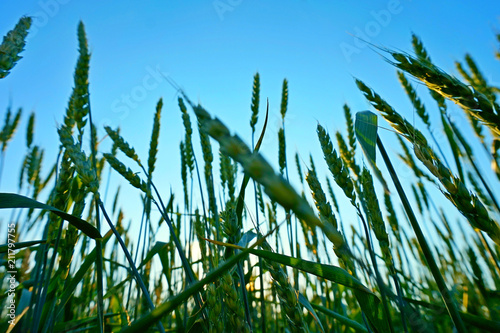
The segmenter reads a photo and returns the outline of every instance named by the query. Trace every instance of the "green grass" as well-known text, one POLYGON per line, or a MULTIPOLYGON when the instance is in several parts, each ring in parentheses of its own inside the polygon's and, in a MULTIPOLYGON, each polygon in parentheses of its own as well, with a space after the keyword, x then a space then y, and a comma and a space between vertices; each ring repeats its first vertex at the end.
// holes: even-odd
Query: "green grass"
MULTIPOLYGON (((348 105, 342 106, 346 121, 346 138, 340 131, 331 136, 320 123, 316 129, 323 156, 311 156, 308 164, 300 157, 309 152, 294 152, 296 169, 291 167, 286 139, 294 135, 285 129, 288 104, 288 80, 283 81, 280 109, 282 120, 275 154, 279 157, 276 168, 259 153, 267 129, 268 109, 261 115, 260 74, 253 76, 249 120, 252 136, 243 139, 179 89, 179 116, 183 120, 185 135, 181 143, 171 143, 180 150, 182 189, 166 198, 161 196, 155 180, 162 167, 156 165, 161 127, 162 99, 151 113, 153 125, 148 156, 141 156, 121 135, 119 129, 105 128, 106 136, 101 139, 93 126, 88 78, 91 62, 83 23, 78 24, 79 57, 75 69, 73 90, 59 133, 59 159, 53 166, 43 160, 44 149, 33 144, 37 116, 33 112, 27 120, 27 152, 19 174, 19 194, 0 193, 0 208, 13 211, 7 223, 16 239, 8 238, 1 247, 1 318, 8 318, 10 264, 15 264, 19 286, 15 289, 16 323, 0 322, 0 330, 11 332, 143 332, 147 331, 210 332, 446 332, 500 332, 500 241, 498 193, 499 180, 499 88, 490 86, 470 54, 456 66, 464 81, 442 71, 433 63, 419 38, 411 36, 415 55, 380 49, 399 71, 397 77, 424 127, 418 130, 372 88, 356 78, 361 93, 377 112, 352 112, 348 105), (142 217, 138 234, 130 232, 124 224, 129 203, 119 196, 120 188, 108 189, 110 174, 120 174, 123 186, 133 186, 142 200, 142 217), (388 151, 379 134, 379 115, 392 126, 395 145, 388 151), (462 109, 470 120, 471 129, 457 127, 446 111, 454 106, 462 109), (425 104, 408 79, 408 75, 428 86, 431 103, 425 104), (488 151, 492 169, 482 173, 474 151, 478 147, 488 151), (413 175, 401 182, 393 163, 405 163, 413 175), (101 202, 105 194, 115 192, 111 212, 101 202), (164 222, 168 227, 168 238, 160 240, 155 237, 164 222), (445 135, 439 146, 434 135, 439 130, 445 135), (9 249, 16 248, 15 262, 9 262, 9 249), (302 187, 301 192, 288 182, 295 178, 302 187), (103 151, 99 142, 111 143, 110 151, 103 151), (447 160, 442 151, 451 151, 453 160, 447 160), (197 129, 201 142, 192 140, 197 129), (352 212, 356 213, 359 223, 352 222, 352 212), (369 161, 366 167, 358 162, 363 159, 369 161), (90 145, 90 154, 81 150, 90 145), (382 159, 377 161, 377 148, 382 159)), ((0 45, 0 78, 10 75, 23 50, 30 20, 23 17, 0 45)), ((24 121, 21 109, 14 114, 8 109, 1 132, 0 181, 8 144, 24 121)))

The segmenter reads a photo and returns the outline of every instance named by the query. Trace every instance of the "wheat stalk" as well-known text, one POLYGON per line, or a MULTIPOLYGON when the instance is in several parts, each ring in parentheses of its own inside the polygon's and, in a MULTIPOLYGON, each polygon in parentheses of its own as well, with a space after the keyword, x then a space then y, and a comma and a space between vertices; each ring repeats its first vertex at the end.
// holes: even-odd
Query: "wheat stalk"
POLYGON ((184 95, 193 109, 203 130, 219 142, 224 153, 228 155, 236 161, 241 164, 246 173, 257 182, 263 185, 265 191, 271 199, 277 202, 285 208, 293 211, 298 217, 303 219, 313 226, 319 226, 332 242, 342 242, 342 237, 328 225, 324 225, 315 215, 313 211, 306 201, 296 193, 289 183, 284 180, 281 176, 277 175, 267 161, 258 153, 252 153, 248 147, 238 136, 230 134, 229 130, 220 120, 212 118, 208 112, 199 105, 195 105, 184 95))
POLYGON ((383 117, 390 122, 393 128, 414 145, 414 154, 440 182, 446 190, 444 194, 467 219, 473 227, 484 231, 498 244, 500 244, 500 229, 495 221, 490 218, 488 212, 478 198, 468 190, 460 178, 453 176, 450 170, 446 168, 429 146, 424 136, 407 121, 402 117, 386 102, 377 94, 360 81, 356 80, 358 86, 375 108, 380 111, 383 117))

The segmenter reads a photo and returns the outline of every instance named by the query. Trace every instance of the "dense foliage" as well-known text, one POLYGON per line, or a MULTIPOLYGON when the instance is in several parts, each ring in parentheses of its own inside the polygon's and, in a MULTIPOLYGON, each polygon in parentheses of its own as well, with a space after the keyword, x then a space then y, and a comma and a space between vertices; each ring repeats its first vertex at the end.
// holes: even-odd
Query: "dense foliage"
MULTIPOLYGON (((154 181, 163 102, 160 98, 154 112, 149 153, 146 160, 120 135, 119 129, 105 128, 106 138, 99 138, 92 121, 88 77, 91 60, 83 23, 78 24, 79 57, 76 66, 73 91, 58 132, 60 149, 57 164, 46 165, 43 148, 33 144, 35 112, 27 120, 27 151, 19 176, 19 194, 0 193, 0 208, 11 208, 6 244, 1 246, 1 283, 2 329, 11 332, 106 332, 183 331, 202 332, 308 332, 452 332, 500 332, 500 241, 498 192, 500 177, 500 107, 497 101, 499 88, 490 85, 470 55, 456 67, 464 82, 434 66, 420 39, 412 37, 414 56, 386 49, 380 50, 398 70, 397 76, 425 128, 421 131, 403 117, 382 97, 358 78, 355 83, 374 109, 393 127, 400 148, 397 156, 389 156, 377 131, 377 114, 365 111, 353 114, 348 105, 343 106, 348 136, 335 132, 335 141, 320 123, 316 132, 325 160, 304 162, 297 153, 290 164, 285 127, 288 104, 288 81, 283 82, 280 113, 283 121, 278 134, 278 171, 258 153, 266 131, 268 115, 261 106, 259 73, 254 76, 249 118, 253 137, 243 140, 179 89, 178 105, 186 132, 180 147, 183 192, 163 199, 154 181), (116 193, 111 210, 101 201, 111 174, 116 172, 141 195, 143 215, 138 236, 123 227, 128 203, 116 193), (466 129, 457 127, 448 110, 454 103, 466 113, 475 137, 463 135, 466 129), (410 77, 428 87, 432 103, 427 105, 420 98, 410 77), (393 166, 396 161, 404 163, 414 172, 402 184, 393 166), (484 148, 489 157, 490 174, 485 178, 484 164, 476 161, 474 150, 484 148), (348 205, 355 212, 362 228, 355 228, 347 215, 348 205), (168 241, 158 241, 156 234, 166 223, 169 233, 168 241), (303 185, 301 194, 287 181, 294 176, 303 185), (98 143, 103 140, 113 143, 109 152, 103 152, 98 143), (322 162, 329 175, 321 175, 315 165, 322 162), (445 139, 438 144, 433 134, 442 130, 445 139), (439 115, 440 123, 431 123, 430 113, 439 115), (427 238, 422 229, 430 230, 435 237, 427 238), (194 131, 199 132, 200 144, 194 141, 194 131), (15 299, 15 316, 8 308, 15 299), (438 203, 448 200, 447 211, 438 203), (367 166, 358 163, 363 153, 367 166), (443 151, 450 150, 452 161, 443 151), (15 280, 10 278, 15 267, 15 280)), ((32 20, 23 17, 0 45, 0 79, 8 75, 18 61, 32 20)), ((9 108, 0 134, 1 150, 0 177, 6 150, 22 120, 21 109, 14 116, 9 108)))

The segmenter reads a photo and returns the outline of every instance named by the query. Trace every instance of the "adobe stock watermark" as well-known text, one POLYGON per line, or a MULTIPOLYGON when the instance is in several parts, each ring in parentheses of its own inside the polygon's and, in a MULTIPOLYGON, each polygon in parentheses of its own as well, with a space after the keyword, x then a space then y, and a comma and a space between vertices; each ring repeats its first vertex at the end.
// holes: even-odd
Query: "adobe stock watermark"
POLYGON ((16 240, 16 225, 13 223, 8 224, 7 234, 8 236, 8 247, 7 276, 6 274, 9 289, 7 291, 7 299, 6 306, 8 321, 9 325, 12 326, 16 324, 16 289, 18 285, 17 280, 16 254, 17 252, 15 240, 16 240))
POLYGON ((231 12, 244 1, 242 0, 214 0, 212 3, 213 7, 217 14, 221 22, 222 21, 224 20, 224 16, 226 12, 231 12))
POLYGON ((33 14, 32 17, 33 18, 29 33, 27 38, 33 38, 37 33, 39 29, 45 27, 49 23, 50 19, 54 17, 60 13, 61 6, 68 4, 72 0, 40 0, 37 4, 41 10, 38 11, 33 14))
POLYGON ((354 54, 359 54, 363 48, 367 47, 371 40, 380 34, 382 30, 390 24, 394 16, 402 12, 403 8, 400 0, 389 0, 386 5, 386 9, 382 9, 377 11, 374 10, 370 11, 370 16, 374 19, 369 21, 361 28, 358 26, 354 27, 354 33, 352 37, 353 38, 352 42, 342 42, 340 45, 341 50, 346 60, 350 63, 354 54))
MULTIPOLYGON (((145 100, 150 92, 158 88, 162 83, 168 81, 169 73, 162 71, 158 64, 154 69, 149 65, 144 68, 146 73, 139 84, 131 88, 128 93, 123 93, 111 103, 111 110, 115 115, 114 119, 118 118, 119 120, 123 120, 127 118, 131 111, 139 107, 140 103, 145 100)), ((105 118, 101 120, 98 128, 102 128, 106 125, 109 126, 114 120, 110 118, 105 118)))

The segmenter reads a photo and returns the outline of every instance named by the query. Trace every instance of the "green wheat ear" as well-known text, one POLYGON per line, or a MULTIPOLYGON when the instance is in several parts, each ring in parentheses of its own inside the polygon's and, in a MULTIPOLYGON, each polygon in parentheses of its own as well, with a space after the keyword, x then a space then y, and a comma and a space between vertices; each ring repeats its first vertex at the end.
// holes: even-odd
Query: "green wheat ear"
POLYGON ((19 54, 24 50, 25 44, 25 40, 32 21, 31 17, 27 17, 25 16, 20 19, 16 25, 13 30, 9 31, 4 37, 1 45, 0 46, 0 79, 5 78, 20 59, 22 58, 19 54))
POLYGON ((282 96, 281 100, 280 113, 281 113, 282 119, 284 119, 287 111, 288 103, 288 83, 287 79, 284 79, 282 89, 282 96))
POLYGON ((157 104, 155 113, 152 133, 148 158, 148 173, 152 178, 152 174, 155 168, 156 158, 158 151, 158 145, 160 128, 161 110, 162 112, 163 102, 161 97, 157 104))
POLYGON ((105 129, 110 138, 113 140, 113 146, 114 148, 116 144, 116 147, 120 150, 128 157, 135 161, 140 165, 141 165, 140 159, 135 151, 135 149, 128 144, 119 133, 119 131, 117 130, 112 130, 109 126, 105 126, 105 129))
POLYGON ((0 132, 0 142, 2 145, 1 149, 1 153, 4 153, 10 140, 11 140, 14 134, 18 127, 22 112, 21 108, 17 109, 19 110, 11 121, 11 115, 12 115, 10 107, 9 107, 6 114, 5 119, 4 125, 0 132))
POLYGON ((86 34, 83 23, 80 20, 77 31, 79 47, 79 56, 78 58, 74 76, 74 87, 69 106, 73 111, 73 116, 79 132, 79 140, 81 143, 83 132, 83 128, 85 127, 87 120, 86 118, 90 111, 89 92, 89 68, 90 56, 86 34))
POLYGON ((256 132, 255 131, 255 127, 257 123, 258 119, 258 115, 260 98, 260 78, 259 73, 256 73, 254 77, 252 93, 251 109, 252 113, 250 123, 252 129, 252 133, 256 132))
POLYGON ((30 148, 33 142, 34 133, 35 119, 35 114, 33 111, 30 115, 28 122, 27 131, 26 135, 27 147, 30 148))
POLYGON ((279 203, 286 209, 291 209, 300 218, 304 219, 309 224, 313 226, 319 226, 330 240, 334 243, 338 242, 342 243, 343 239, 341 235, 329 225, 324 225, 316 216, 314 212, 305 199, 298 195, 288 182, 282 177, 276 174, 270 164, 258 153, 252 153, 248 146, 236 135, 231 135, 229 130, 220 120, 212 118, 210 114, 202 107, 194 104, 184 95, 184 97, 192 107, 198 119, 202 132, 206 133, 219 142, 222 150, 234 160, 241 164, 245 172, 258 183, 263 185, 264 190, 271 199, 279 203))
POLYGON ((411 56, 406 54, 387 50, 394 60, 387 60, 396 67, 404 71, 417 78, 429 88, 462 107, 466 113, 475 118, 490 129, 494 137, 500 137, 500 117, 497 113, 497 106, 481 91, 468 86, 454 77, 446 73, 431 63, 411 56))
MULTIPOLYGON (((495 55, 498 61, 499 59, 500 61, 500 50, 496 52, 495 51, 495 55)), ((498 42, 500 42, 500 34, 497 34, 496 37, 498 42)))
POLYGON ((356 194, 354 190, 354 184, 352 180, 346 167, 334 148, 329 135, 326 131, 322 126, 318 124, 317 129, 318 138, 323 152, 324 158, 326 162, 328 167, 332 174, 337 184, 341 187, 345 194, 351 201, 355 206, 356 198, 356 194))

